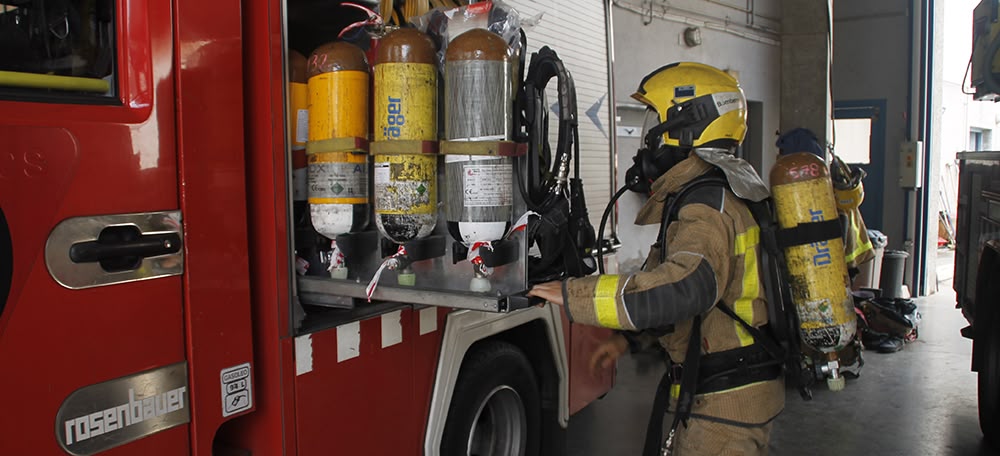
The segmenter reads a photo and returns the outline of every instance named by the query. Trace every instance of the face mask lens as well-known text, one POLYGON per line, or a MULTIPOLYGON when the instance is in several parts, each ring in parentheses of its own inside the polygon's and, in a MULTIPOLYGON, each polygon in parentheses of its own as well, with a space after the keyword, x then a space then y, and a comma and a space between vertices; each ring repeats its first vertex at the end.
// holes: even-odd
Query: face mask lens
MULTIPOLYGON (((647 107, 644 118, 644 121, 640 138, 644 142, 648 131, 661 123, 657 111, 651 107, 647 107)), ((655 139, 653 146, 658 147, 662 142, 662 136, 655 139)))

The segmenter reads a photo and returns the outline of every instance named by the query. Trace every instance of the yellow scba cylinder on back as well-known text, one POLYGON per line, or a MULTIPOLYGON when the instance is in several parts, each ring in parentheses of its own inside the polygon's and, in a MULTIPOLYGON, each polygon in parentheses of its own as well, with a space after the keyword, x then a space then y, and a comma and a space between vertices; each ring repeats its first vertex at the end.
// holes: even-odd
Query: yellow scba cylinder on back
MULTIPOLYGON (((802 341, 811 348, 826 354, 835 362, 836 352, 852 342, 856 331, 856 318, 852 299, 848 292, 848 277, 844 254, 844 245, 841 237, 834 236, 827 240, 786 247, 784 253, 789 276, 789 286, 799 319, 802 341)), ((781 156, 771 170, 770 179, 779 226, 783 229, 791 229, 801 224, 837 220, 838 214, 828 167, 818 156, 805 152, 781 156)))

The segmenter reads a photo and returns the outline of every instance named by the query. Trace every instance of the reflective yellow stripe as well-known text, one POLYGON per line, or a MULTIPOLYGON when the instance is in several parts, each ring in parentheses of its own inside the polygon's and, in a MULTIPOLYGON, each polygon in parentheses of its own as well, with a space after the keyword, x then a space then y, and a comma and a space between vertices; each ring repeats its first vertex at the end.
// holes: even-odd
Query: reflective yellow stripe
POLYGON ((850 263, 854 261, 854 259, 863 254, 867 251, 873 249, 872 245, 870 241, 861 245, 856 249, 845 257, 845 262, 850 263))
POLYGON ((760 234, 759 227, 754 226, 744 233, 738 234, 735 241, 735 254, 740 255, 759 244, 760 234))
POLYGON ((600 275, 595 291, 594 308, 599 324, 604 327, 615 329, 622 329, 618 314, 616 295, 617 294, 619 277, 618 275, 600 275))
POLYGON ((851 221, 852 229, 856 235, 856 239, 855 241, 857 248, 845 256, 845 262, 850 263, 860 255, 873 248, 870 240, 862 241, 861 231, 856 223, 856 219, 852 218, 851 221))
POLYGON ((673 399, 678 399, 680 394, 680 384, 678 383, 674 383, 673 385, 672 383, 670 390, 670 394, 673 399))
MULTIPOLYGON (((753 301, 757 296, 759 288, 758 272, 756 254, 756 247, 759 243, 760 235, 759 227, 754 226, 745 232, 736 236, 735 243, 735 255, 744 255, 744 264, 742 294, 735 302, 733 311, 748 324, 753 322, 753 301)), ((734 322, 736 332, 742 346, 748 346, 753 343, 753 339, 740 322, 734 322)))

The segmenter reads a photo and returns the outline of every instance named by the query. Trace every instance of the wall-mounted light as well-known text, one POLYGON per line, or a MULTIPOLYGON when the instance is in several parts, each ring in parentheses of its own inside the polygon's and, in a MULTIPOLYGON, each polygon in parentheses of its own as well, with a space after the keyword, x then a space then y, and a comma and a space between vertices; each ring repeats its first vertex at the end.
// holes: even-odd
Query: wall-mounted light
POLYGON ((702 44, 702 40, 701 35, 700 28, 696 27, 689 27, 684 30, 683 36, 685 44, 690 47, 694 47, 702 44))

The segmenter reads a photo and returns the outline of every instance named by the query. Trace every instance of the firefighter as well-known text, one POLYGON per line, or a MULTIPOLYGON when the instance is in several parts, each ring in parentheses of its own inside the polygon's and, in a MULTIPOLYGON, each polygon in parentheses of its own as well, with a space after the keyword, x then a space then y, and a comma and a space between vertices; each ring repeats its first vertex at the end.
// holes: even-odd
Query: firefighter
POLYGON ((635 349, 645 341, 657 340, 668 354, 668 370, 658 389, 643 454, 661 454, 661 446, 673 455, 766 454, 772 421, 784 406, 784 388, 780 365, 767 362, 768 354, 750 332, 767 323, 767 305, 761 283, 759 229, 746 203, 740 199, 762 201, 770 194, 751 165, 733 155, 743 138, 746 128, 746 102, 739 84, 731 75, 707 65, 684 62, 664 66, 645 77, 633 97, 647 106, 647 120, 643 135, 646 146, 637 153, 628 181, 651 195, 634 221, 639 225, 661 224, 660 234, 641 271, 626 275, 599 275, 538 284, 528 294, 564 307, 570 321, 620 330, 601 346, 590 365, 608 365, 630 347, 635 349), (707 185, 685 190, 679 202, 675 198, 684 187, 710 176, 724 177, 726 185, 707 185), (663 409, 670 410, 673 421, 665 437, 658 436, 663 429, 663 409), (682 385, 686 378, 696 382, 695 388, 682 385))

